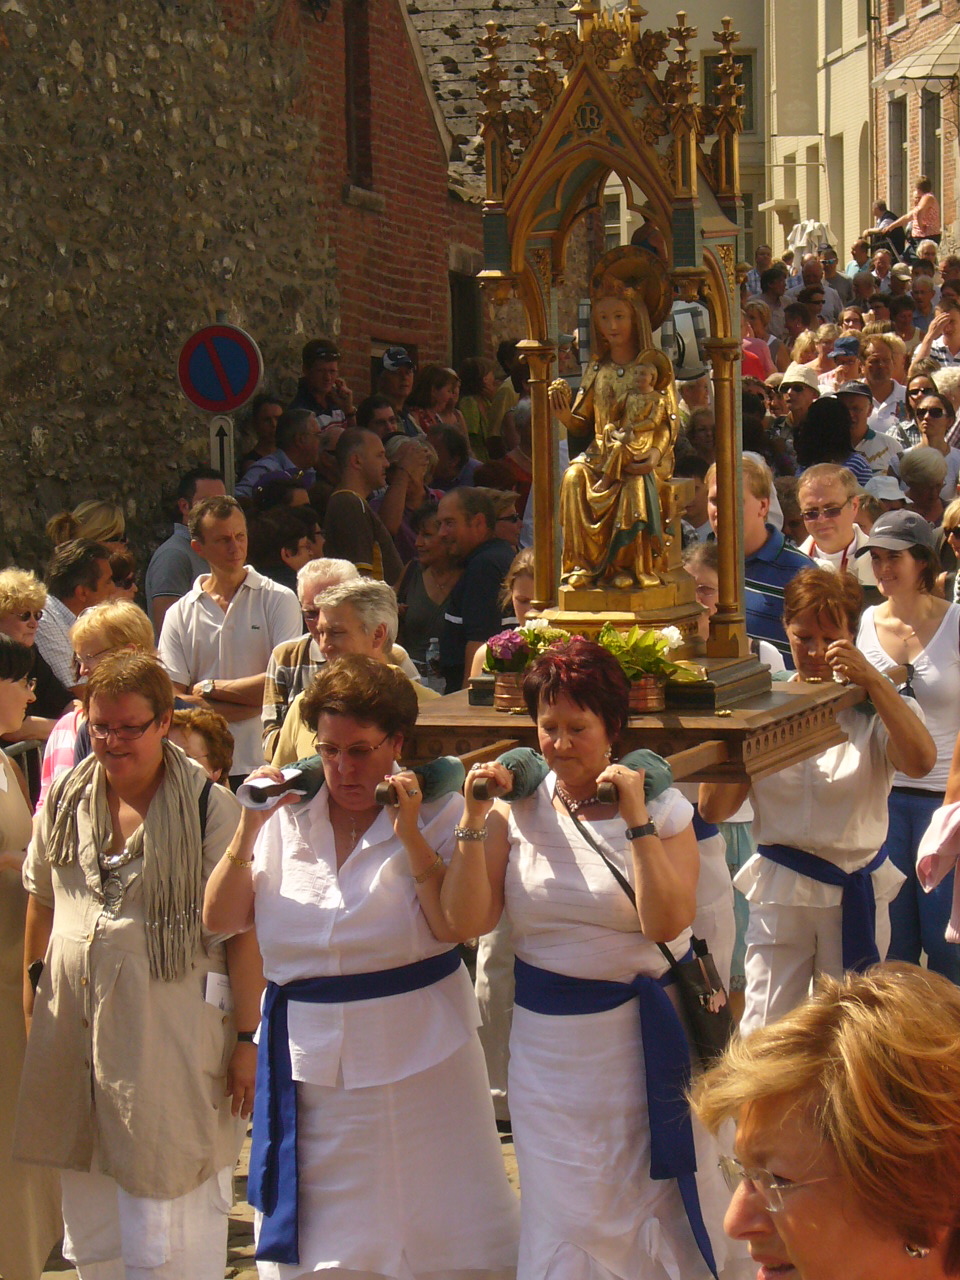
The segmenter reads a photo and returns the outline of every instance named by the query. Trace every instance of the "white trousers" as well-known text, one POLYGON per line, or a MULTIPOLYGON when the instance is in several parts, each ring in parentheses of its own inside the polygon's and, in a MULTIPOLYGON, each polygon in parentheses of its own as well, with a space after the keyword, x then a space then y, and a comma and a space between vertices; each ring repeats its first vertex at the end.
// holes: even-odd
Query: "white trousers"
POLYGON ((482 1021, 478 1032, 487 1068, 496 1119, 503 1122, 509 1121, 507 1090, 509 1047, 514 998, 514 952, 511 928, 505 912, 493 930, 479 939, 476 967, 475 989, 482 1021))
POLYGON ((727 992, 730 987, 731 967, 736 936, 736 926, 734 910, 734 889, 731 881, 725 890, 712 902, 702 906, 698 904, 697 911, 692 927, 694 935, 706 941, 720 977, 727 992))
POLYGON ((232 1202, 232 1165, 181 1197, 169 1201, 130 1196, 111 1178, 96 1172, 63 1171, 61 1175, 64 1228, 63 1255, 75 1264, 80 1280, 223 1280, 226 1263, 228 1215, 232 1202))
MULTIPOLYGON (((746 936, 746 973, 745 1011, 740 1023, 741 1035, 777 1020, 807 999, 814 978, 822 972, 841 980, 844 973, 842 958, 841 906, 819 907, 751 903, 746 936)), ((876 940, 880 959, 884 960, 890 941, 889 905, 882 901, 876 907, 876 940)))

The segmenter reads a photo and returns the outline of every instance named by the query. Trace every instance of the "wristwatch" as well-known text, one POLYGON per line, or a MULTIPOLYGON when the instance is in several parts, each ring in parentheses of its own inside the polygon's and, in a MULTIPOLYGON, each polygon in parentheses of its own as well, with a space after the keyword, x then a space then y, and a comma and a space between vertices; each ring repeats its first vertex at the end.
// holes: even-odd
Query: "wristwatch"
POLYGON ((209 699, 215 698, 215 680, 211 679, 207 679, 200 682, 199 686, 202 696, 209 699))
POLYGON ((652 820, 648 820, 646 823, 625 829, 626 838, 630 841, 648 836, 654 836, 658 835, 656 826, 652 820))

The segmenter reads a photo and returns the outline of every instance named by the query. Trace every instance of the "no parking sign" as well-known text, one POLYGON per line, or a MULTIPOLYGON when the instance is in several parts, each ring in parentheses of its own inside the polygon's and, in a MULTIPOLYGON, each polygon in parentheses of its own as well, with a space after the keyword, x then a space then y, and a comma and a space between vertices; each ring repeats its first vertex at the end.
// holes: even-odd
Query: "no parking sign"
POLYGON ((184 395, 196 407, 215 416, 210 423, 210 464, 223 475, 228 491, 232 493, 234 480, 234 424, 227 415, 245 405, 254 394, 263 375, 263 360, 258 345, 250 335, 236 326, 216 324, 205 327, 192 335, 183 346, 178 361, 178 381, 184 395))
POLYGON ((192 335, 183 346, 178 361, 178 381, 185 397, 194 405, 204 411, 217 414, 228 414, 242 407, 254 394, 263 374, 263 360, 258 346, 252 337, 240 328, 231 325, 218 324, 205 327, 192 335))

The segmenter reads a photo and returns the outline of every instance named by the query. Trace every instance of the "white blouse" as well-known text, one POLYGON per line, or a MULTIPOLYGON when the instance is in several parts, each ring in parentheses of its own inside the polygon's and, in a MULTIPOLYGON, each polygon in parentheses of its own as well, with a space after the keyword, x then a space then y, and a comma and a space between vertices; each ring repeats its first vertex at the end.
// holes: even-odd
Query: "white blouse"
MULTIPOLYGON (((636 910, 600 856, 581 835, 571 817, 551 806, 557 777, 551 772, 531 798, 511 804, 509 815, 510 850, 506 878, 506 910, 514 930, 516 954, 527 963, 570 976, 628 982, 642 972, 658 977, 668 966, 658 947, 643 936, 636 910)), ((620 816, 600 822, 578 815, 631 885, 634 881, 633 861, 625 836, 625 822, 620 816)), ((692 821, 692 805, 672 787, 647 805, 650 815, 663 839, 677 834, 692 821)), ((686 930, 670 945, 678 959, 688 950, 690 931, 686 930)))
MULTIPOLYGON (((887 799, 895 773, 886 753, 889 733, 880 717, 852 708, 839 711, 837 721, 849 740, 755 782, 751 791, 755 812, 753 832, 757 844, 780 844, 803 849, 849 873, 869 864, 887 837, 887 799)), ((736 876, 733 884, 751 901, 799 906, 832 906, 841 902, 842 888, 814 881, 755 853, 736 876)), ((888 860, 873 875, 877 899, 885 899, 897 892, 903 878, 888 860)), ((921 715, 915 702, 907 700, 912 710, 921 715)))
MULTIPOLYGON (((310 803, 277 809, 261 830, 254 853, 255 924, 267 979, 282 985, 294 980, 384 970, 442 954, 452 945, 435 939, 420 906, 406 853, 395 834, 389 809, 382 810, 338 871, 326 787, 310 803)), ((470 1039, 481 1019, 466 969, 461 969, 429 987, 388 997, 334 1004, 288 1003, 288 1027, 293 1079, 313 1084, 359 1088, 395 1082, 443 1061, 470 1039)), ((455 794, 421 806, 420 826, 426 842, 448 862, 455 847, 453 829, 462 811, 462 796, 455 794)))

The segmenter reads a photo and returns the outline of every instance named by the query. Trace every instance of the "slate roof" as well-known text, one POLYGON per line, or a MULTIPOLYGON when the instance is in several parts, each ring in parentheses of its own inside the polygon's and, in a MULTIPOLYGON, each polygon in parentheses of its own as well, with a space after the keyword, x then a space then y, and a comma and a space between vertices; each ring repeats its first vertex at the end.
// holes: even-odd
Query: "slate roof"
POLYGON ((531 0, 495 0, 488 5, 457 4, 452 0, 404 0, 410 19, 418 34, 433 91, 454 141, 450 162, 450 187, 466 200, 481 201, 485 196, 483 152, 478 133, 477 120, 480 108, 476 78, 483 52, 478 42, 489 20, 497 21, 509 42, 499 53, 506 80, 521 81, 535 54, 528 43, 541 21, 556 29, 575 25, 569 11, 571 0, 550 0, 542 4, 531 0))

